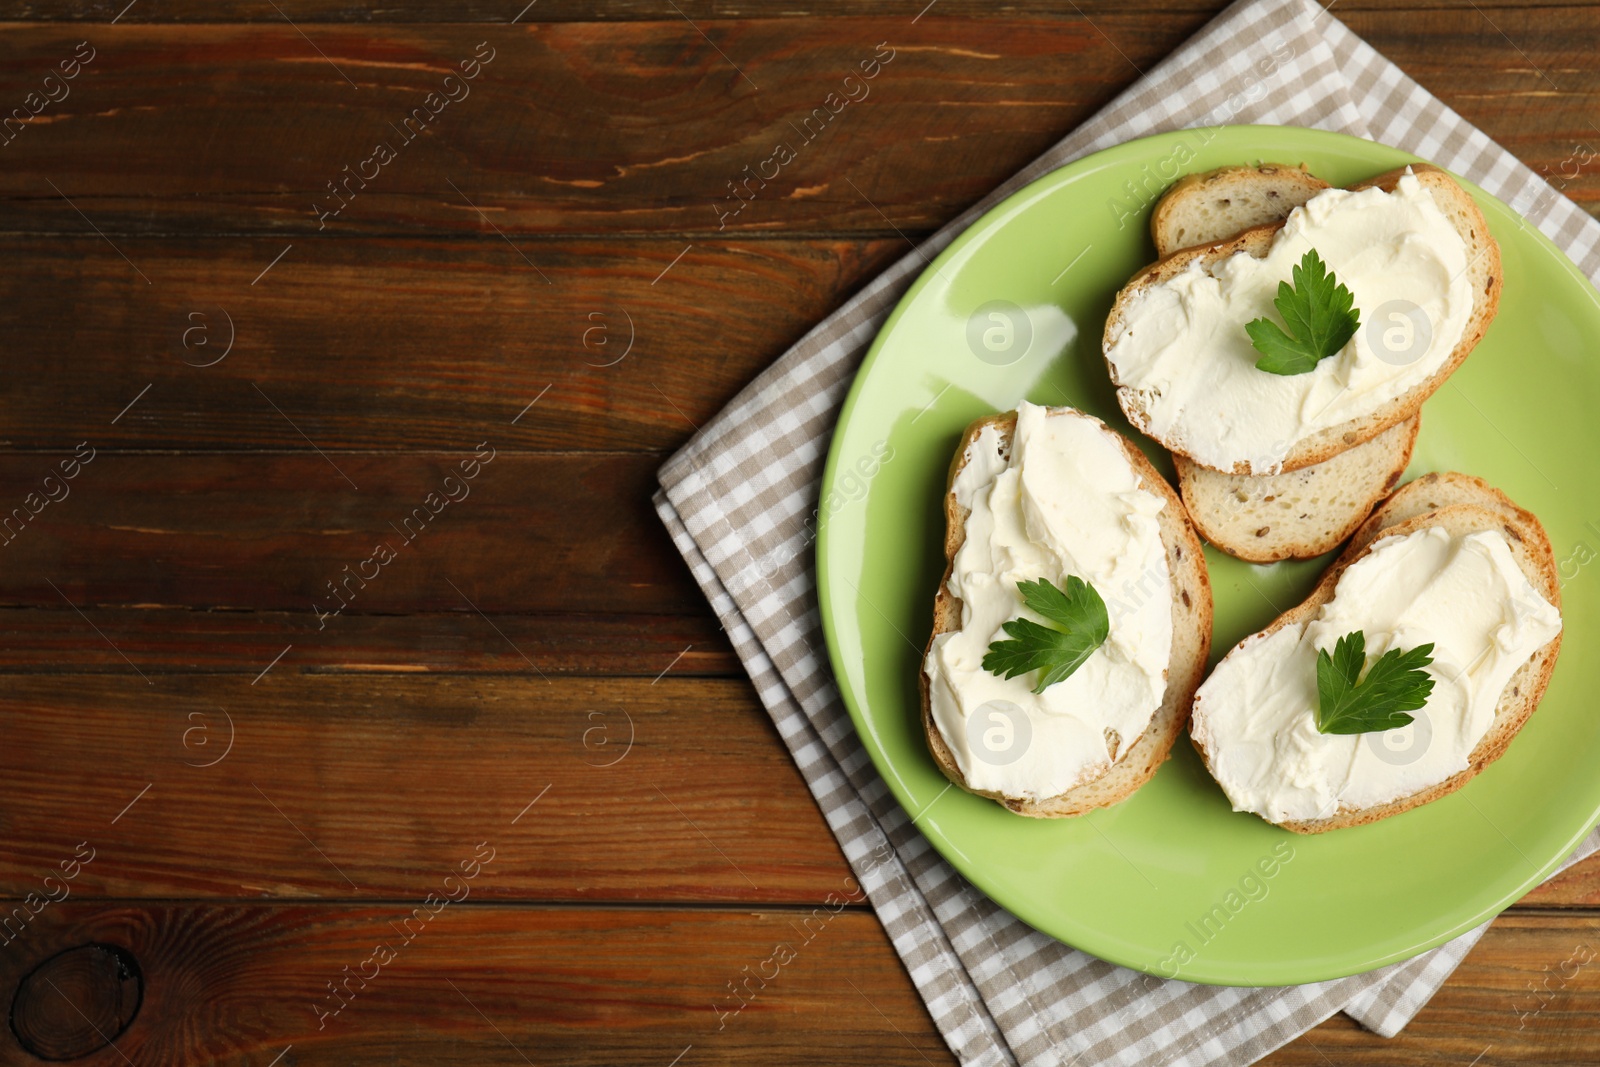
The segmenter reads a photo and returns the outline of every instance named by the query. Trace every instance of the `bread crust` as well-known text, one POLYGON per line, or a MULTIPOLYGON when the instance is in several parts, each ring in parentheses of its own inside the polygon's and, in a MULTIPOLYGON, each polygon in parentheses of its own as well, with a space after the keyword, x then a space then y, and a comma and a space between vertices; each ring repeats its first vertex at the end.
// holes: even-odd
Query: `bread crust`
POLYGON ((1420 412, 1374 438, 1320 463, 1281 475, 1228 475, 1205 468, 1184 456, 1174 454, 1173 459, 1179 478, 1179 491, 1194 526, 1205 540, 1235 558, 1254 563, 1269 563, 1289 559, 1310 559, 1331 551, 1347 540, 1368 518, 1374 505, 1385 497, 1400 480, 1411 460, 1420 426, 1420 412), (1286 476, 1314 475, 1323 479, 1337 476, 1328 467, 1358 449, 1383 450, 1391 433, 1397 437, 1384 463, 1385 475, 1375 480, 1364 505, 1341 516, 1320 535, 1282 542, 1230 535, 1222 526, 1224 506, 1209 499, 1219 491, 1217 481, 1234 479, 1254 489, 1286 476))
MULTIPOLYGON (((973 788, 967 782, 932 715, 930 681, 926 665, 935 637, 961 628, 961 600, 948 590, 955 557, 964 542, 968 511, 957 502, 953 486, 982 430, 997 426, 1008 449, 1016 423, 1015 411, 986 416, 968 426, 955 452, 947 478, 944 508, 946 520, 945 552, 947 563, 934 599, 932 635, 924 649, 919 677, 924 734, 935 762, 950 781, 965 790, 997 801, 1019 815, 1042 818, 1072 817, 1122 801, 1150 779, 1165 760, 1188 719, 1189 709, 1208 660, 1212 626, 1212 596, 1202 548, 1177 495, 1135 444, 1095 419, 1102 429, 1118 438, 1144 489, 1161 497, 1166 504, 1157 516, 1171 576, 1174 645, 1166 672, 1166 690, 1148 728, 1103 774, 1056 796, 1034 800, 973 788)), ((1048 413, 1095 418, 1071 407, 1052 407, 1048 413)))
MULTIPOLYGON (((1367 440, 1417 413, 1423 402, 1445 382, 1478 343, 1497 312, 1503 278, 1499 249, 1481 212, 1464 189, 1439 168, 1419 163, 1408 166, 1433 193, 1440 206, 1466 242, 1475 305, 1461 338, 1443 365, 1431 377, 1367 415, 1323 430, 1298 443, 1285 458, 1280 471, 1288 472, 1318 463, 1367 440)), ((1144 288, 1168 280, 1197 261, 1210 263, 1240 252, 1263 256, 1283 222, 1253 228, 1221 241, 1208 243, 1181 250, 1141 270, 1118 294, 1106 322, 1102 348, 1107 355, 1120 329, 1129 301, 1144 288)), ((1106 364, 1121 407, 1133 425, 1177 454, 1182 450, 1150 431, 1148 418, 1107 357, 1106 364)), ((1355 191, 1375 186, 1391 192, 1408 168, 1402 167, 1348 187, 1355 191)), ((1280 472, 1254 470, 1249 461, 1239 461, 1224 473, 1261 474, 1280 472)))
MULTIPOLYGON (((1310 173, 1304 164, 1263 163, 1255 166, 1232 165, 1183 176, 1167 189, 1153 210, 1150 224, 1151 235, 1161 259, 1184 248, 1195 247, 1223 239, 1248 227, 1235 227, 1227 233, 1199 237, 1179 244, 1175 235, 1180 228, 1176 220, 1188 206, 1190 198, 1209 196, 1212 191, 1234 183, 1268 186, 1264 196, 1282 202, 1274 218, 1281 219, 1293 208, 1317 193, 1332 187, 1328 183, 1310 173)), ((1263 219, 1260 225, 1266 225, 1269 220, 1263 219)))
MULTIPOLYGON (((1400 488, 1362 526, 1345 551, 1323 576, 1310 596, 1300 605, 1279 616, 1271 625, 1235 646, 1221 662, 1237 654, 1241 646, 1289 625, 1307 621, 1332 597, 1340 576, 1379 540, 1441 525, 1460 533, 1497 529, 1506 535, 1518 565, 1534 587, 1559 611, 1561 602, 1557 565, 1547 534, 1537 518, 1479 478, 1452 472, 1426 475, 1400 488)), ((1561 648, 1561 633, 1537 651, 1513 674, 1502 693, 1490 729, 1469 754, 1467 767, 1441 782, 1411 795, 1365 809, 1342 809, 1323 819, 1288 821, 1276 824, 1302 835, 1376 822, 1455 792, 1502 755, 1538 705, 1549 682, 1561 648)), ((1196 701, 1196 728, 1191 728, 1191 742, 1215 778, 1211 755, 1203 735, 1204 702, 1196 701)))
MULTIPOLYGON (((1279 475, 1238 475, 1209 470, 1180 455, 1174 455, 1179 492, 1199 535, 1223 551, 1246 562, 1267 563, 1293 558, 1313 558, 1335 549, 1349 537, 1399 481, 1410 461, 1420 424, 1420 413, 1322 463, 1279 475), (1302 515, 1269 506, 1273 501, 1320 500, 1314 514, 1302 515)), ((1187 247, 1226 239, 1246 228, 1284 219, 1295 208, 1331 186, 1301 166, 1267 163, 1254 166, 1230 166, 1181 178, 1164 193, 1152 213, 1151 231, 1159 259, 1187 247)))

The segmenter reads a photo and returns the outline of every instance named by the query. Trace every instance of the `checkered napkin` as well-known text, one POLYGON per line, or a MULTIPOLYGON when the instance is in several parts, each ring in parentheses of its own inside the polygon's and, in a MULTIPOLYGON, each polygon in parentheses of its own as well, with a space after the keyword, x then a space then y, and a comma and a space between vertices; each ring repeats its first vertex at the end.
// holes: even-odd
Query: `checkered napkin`
MULTIPOLYGON (((1415 958, 1363 975, 1297 987, 1228 988, 1157 979, 1089 956, 1028 927, 974 889, 937 854, 893 798, 860 744, 830 674, 816 606, 810 524, 832 428, 863 354, 893 306, 930 259, 992 205, 1037 177, 1097 150, 1161 131, 1222 124, 1290 124, 1344 132, 1402 148, 1473 179, 1555 240, 1591 279, 1600 280, 1600 225, 1309 0, 1240 0, 1078 130, 885 272, 804 337, 662 467, 656 507, 711 603, 948 1044, 964 1064, 1236 1064, 1253 1062, 1341 1009, 1380 1035, 1393 1036, 1420 1010, 1481 936, 1484 926, 1415 958)), ((1597 830, 1569 862, 1600 849, 1597 830)))

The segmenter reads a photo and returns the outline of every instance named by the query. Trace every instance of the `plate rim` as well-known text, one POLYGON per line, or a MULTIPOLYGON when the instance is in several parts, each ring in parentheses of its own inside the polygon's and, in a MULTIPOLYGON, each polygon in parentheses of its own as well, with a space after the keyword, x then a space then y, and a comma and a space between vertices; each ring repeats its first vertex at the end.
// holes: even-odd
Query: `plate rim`
MULTIPOLYGON (((1123 155, 1139 156, 1150 147, 1210 133, 1244 130, 1268 136, 1276 134, 1347 146, 1354 144, 1389 155, 1396 166, 1429 161, 1409 151, 1345 133, 1291 125, 1235 124, 1174 130, 1130 139, 1081 157, 1037 177, 973 218, 920 272, 885 319, 854 374, 834 428, 819 485, 819 498, 826 499, 837 479, 845 427, 850 424, 868 376, 889 336, 942 267, 978 238, 978 232, 988 221, 1085 173, 1116 164, 1123 155)), ((1051 931, 1048 917, 994 889, 995 879, 963 856, 960 849, 939 830, 916 824, 913 805, 890 759, 880 747, 849 687, 843 684, 830 563, 831 523, 825 508, 819 513, 813 559, 816 568, 819 617, 831 673, 856 735, 902 811, 944 859, 995 904, 1044 935, 1106 961, 1151 975, 1150 964, 1121 953, 1110 939, 1098 939, 1085 927, 1086 937, 1071 940, 1051 931)), ((1326 981, 1363 973, 1418 956, 1490 920, 1546 880, 1592 830, 1600 813, 1599 791, 1593 809, 1556 854, 1501 899, 1417 942, 1349 965, 1318 968, 1313 964, 1291 977, 1252 978, 1227 965, 1182 970, 1176 978, 1196 984, 1259 987, 1326 981)), ((1475 198, 1492 202, 1523 222, 1521 228, 1567 273, 1577 279, 1600 315, 1600 291, 1550 238, 1504 201, 1448 168, 1443 168, 1475 198)))

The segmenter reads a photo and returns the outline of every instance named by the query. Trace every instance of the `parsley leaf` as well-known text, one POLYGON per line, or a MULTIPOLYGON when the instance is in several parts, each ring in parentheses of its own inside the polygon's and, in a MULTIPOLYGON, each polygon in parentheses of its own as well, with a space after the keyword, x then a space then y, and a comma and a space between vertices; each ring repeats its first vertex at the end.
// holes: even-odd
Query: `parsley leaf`
POLYGON ((1002 628, 1012 640, 992 642, 982 662, 983 669, 1008 679, 1038 668, 1043 672, 1033 692, 1038 693, 1072 675, 1109 636, 1109 619, 1103 599, 1091 585, 1076 576, 1067 576, 1065 593, 1045 579, 1017 583, 1027 607, 1056 625, 1048 627, 1024 618, 1007 621, 1002 628))
POLYGON ((1360 313, 1353 309, 1353 295, 1329 270, 1313 248, 1292 271, 1293 285, 1280 281, 1274 305, 1289 328, 1290 333, 1267 318, 1257 318, 1245 326, 1255 349, 1263 354, 1256 364, 1257 369, 1280 375, 1296 375, 1312 371, 1321 360, 1339 352, 1354 335, 1360 325, 1360 313))
POLYGON ((1324 650, 1317 652, 1317 673, 1319 704, 1316 718, 1318 731, 1325 734, 1349 734, 1382 731, 1403 727, 1414 720, 1407 712, 1422 709, 1432 691, 1435 681, 1422 669, 1432 663, 1433 643, 1420 645, 1406 652, 1392 648, 1373 664, 1364 681, 1357 681, 1365 662, 1365 637, 1359 629, 1338 639, 1332 657, 1324 650))

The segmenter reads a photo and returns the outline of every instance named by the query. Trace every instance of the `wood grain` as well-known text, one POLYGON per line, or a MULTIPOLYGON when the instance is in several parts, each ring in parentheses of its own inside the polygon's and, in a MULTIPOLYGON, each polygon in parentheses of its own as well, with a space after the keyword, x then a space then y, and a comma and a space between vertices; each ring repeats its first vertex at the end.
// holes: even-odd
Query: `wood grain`
MULTIPOLYGON (((78 208, 106 233, 270 233, 283 242, 262 250, 258 268, 296 237, 427 231, 477 232, 500 244, 492 226, 509 235, 649 231, 692 235, 665 253, 669 259, 695 235, 786 232, 926 233, 986 193, 1080 122, 1204 23, 1206 10, 1167 9, 1158 14, 1117 11, 1082 19, 742 19, 711 22, 714 49, 687 20, 496 27, 319 26, 316 44, 360 87, 355 90, 288 25, 117 25, 65 99, 1 149, 10 163, 0 174, 0 231, 92 233, 78 208), (348 208, 323 226, 312 204, 333 207, 326 187, 360 162, 488 34, 497 53, 464 100, 452 105, 370 183, 353 184, 348 208), (796 129, 885 40, 896 56, 819 134, 806 140, 796 129), (729 185, 772 156, 778 142, 795 142, 796 159, 730 197, 729 185), (107 146, 116 146, 117 166, 104 165, 107 146)), ((1600 8, 1455 6, 1417 10, 1340 9, 1352 28, 1591 211, 1600 203, 1592 114, 1600 76, 1586 60, 1600 47, 1600 8)), ((17 25, 0 38, 0 101, 22 102, 89 31, 45 23, 17 25)))
MULTIPOLYGON (((438 896, 467 894, 460 903, 425 906, 422 898, 362 906, 80 903, 70 900, 44 908, 24 937, 0 950, 0 989, 13 990, 24 973, 57 952, 90 940, 123 947, 137 960, 144 977, 144 1004, 116 1045, 77 1061, 90 1067, 270 1063, 348 1065, 415 1063, 640 1065, 697 1064, 948 1064, 952 1060, 874 915, 853 906, 749 910, 580 909, 486 906, 476 903, 518 851, 498 834, 493 861, 446 889, 443 869, 432 889, 438 896)), ((0 1028, 0 1063, 30 1063, 9 1026, 0 1028)), ((464 843, 458 859, 473 862, 475 843, 464 843)), ((61 1025, 76 1021, 62 1009, 61 1025)))
POLYGON ((0 231, 92 233, 79 209, 105 233, 270 233, 286 241, 402 230, 520 234, 862 231, 888 235, 932 229, 987 192, 1085 118, 1205 21, 1195 12, 1155 18, 1111 16, 1100 25, 1116 48, 1085 21, 1019 20, 993 23, 895 18, 738 20, 713 24, 711 42, 686 20, 590 24, 318 27, 315 49, 287 23, 221 26, 123 25, 96 32, 55 24, 17 25, 0 37, 0 101, 23 102, 89 34, 95 54, 65 96, 0 148, 0 231), (397 127, 485 41, 495 58, 410 142, 397 127), (381 140, 397 158, 362 168, 381 140), (873 80, 843 83, 865 63, 878 65, 873 80), (787 142, 796 158, 759 170, 787 142))
MULTIPOLYGON (((413 916, 420 899, 357 905, 68 902, 44 907, 24 936, 0 951, 0 988, 12 989, 23 974, 56 953, 90 939, 123 948, 140 962, 147 999, 117 1048, 136 1063, 262 1063, 292 1045, 296 1063, 457 1062, 519 1064, 531 1052, 554 1062, 662 1065, 691 1045, 703 1063, 952 1063, 874 916, 854 907, 751 911, 513 907, 475 903, 505 853, 496 847, 495 858, 466 886, 469 896, 422 921, 413 916), (373 977, 373 952, 381 943, 395 954, 373 977), (350 980, 341 1010, 326 986, 350 980), (749 982, 743 1010, 727 985, 749 982), (790 945, 794 959, 777 965, 781 945, 790 945)), ((1273 1067, 1335 1063, 1415 1067, 1451 1063, 1592 1065, 1600 995, 1600 918, 1532 913, 1502 918, 1407 1030, 1394 1040, 1378 1037, 1337 1016, 1261 1062, 1273 1067)), ((10 1028, 0 1032, 0 1057, 23 1062, 10 1028)), ((109 1049, 86 1062, 96 1067, 123 1062, 109 1049)))
MULTIPOLYGON (((806 788, 746 681, 687 679, 544 679, 528 669, 511 676, 305 675, 295 648, 264 676, 190 676, 10 677, 3 706, 8 730, 0 777, 9 783, 7 811, 0 813, 0 895, 25 895, 83 840, 97 851, 73 890, 79 896, 392 897, 422 892, 457 849, 500 828, 539 858, 503 867, 490 896, 541 901, 647 900, 794 902, 819 901, 853 878, 806 788), (95 767, 92 783, 58 773, 65 764, 95 767)), ((1600 888, 1600 858, 1540 890, 1533 905, 1592 905, 1600 888)))
MULTIPOLYGON (((642 1063, 951 1063, 875 916, 848 906, 734 1017, 730 990, 853 880, 803 781, 746 682, 695 676, 743 673, 648 505, 655 467, 773 358, 856 288, 1101 106, 1224 5, 1212 0, 907 4, 861 16, 842 0, 588 0, 585 4, 407 1, 1 3, 0 114, 21 103, 83 38, 98 50, 70 94, 0 147, 0 327, 8 338, 0 399, 0 517, 38 490, 61 452, 86 439, 101 451, 63 499, 0 540, 4 808, 0 810, 0 892, 26 898, 86 840, 95 859, 0 952, 0 996, 43 962, 69 994, 9 1000, 0 1063, 35 1063, 14 1042, 60 1054, 92 1041, 77 1010, 112 1027, 126 1014, 126 981, 95 941, 134 953, 146 996, 126 1033, 79 1063, 642 1063), (481 40, 497 50, 483 76, 336 215, 320 221, 311 206, 481 40), (497 458, 338 615, 319 621, 310 604, 485 439, 497 458), (483 843, 497 850, 481 877, 320 1031, 314 1003, 483 843), (731 217, 726 184, 757 164, 883 40, 896 52, 854 103, 731 217), (211 347, 230 318, 237 346, 216 366, 190 331, 199 312, 211 347), (637 346, 614 365, 622 317, 637 346)), ((1594 114, 1600 6, 1531 0, 1341 0, 1337 16, 1590 211, 1600 205, 1594 114)), ((1385 1041, 1336 1016, 1268 1063, 1593 1063, 1600 1009, 1600 860, 1589 860, 1510 911, 1400 1039, 1385 1041)))
MULTIPOLYGON (((400 0, 364 5, 341 0, 293 0, 275 5, 264 0, 231 0, 222 4, 193 0, 172 0, 128 6, 127 0, 100 0, 84 5, 60 6, 29 0, 8 0, 0 5, 0 19, 20 21, 64 21, 90 24, 108 22, 120 14, 120 23, 284 22, 287 14, 297 23, 470 23, 497 24, 541 22, 692 19, 697 22, 749 18, 837 18, 859 14, 862 5, 846 0, 609 0, 526 5, 524 0, 400 0)), ((1001 5, 978 0, 916 0, 880 6, 903 14, 906 20, 1043 18, 1099 20, 1134 12, 1151 19, 1176 13, 1213 14, 1226 5, 1213 0, 1082 0, 1067 6, 1048 0, 1009 0, 1001 5)), ((1341 0, 1338 13, 1367 10, 1472 10, 1471 0, 1341 0)), ((1495 8, 1583 6, 1592 0, 1499 0, 1495 8)))
POLYGON ((100 944, 88 943, 64 950, 40 963, 19 981, 9 1012, 12 1032, 22 1049, 42 1060, 61 1061, 80 1059, 113 1044, 137 1015, 143 996, 143 979, 135 960, 124 950, 100 944))
POLYGON ((1347 1018, 1337 1015, 1261 1063, 1265 1067, 1326 1067, 1328 1063, 1390 1067, 1430 1067, 1445 1064, 1535 1064, 1562 1067, 1593 1065, 1600 1032, 1600 916, 1514 913, 1499 919, 1438 994, 1396 1038, 1383 1039, 1363 1030, 1347 1018))
MULTIPOLYGON (((47 505, 20 530, 12 513, 12 539, 0 545, 7 565, 0 573, 0 603, 64 610, 93 606, 168 607, 302 613, 301 633, 338 631, 340 602, 353 614, 417 612, 686 614, 704 617, 709 608, 649 503, 660 456, 645 454, 498 454, 470 480, 459 467, 477 454, 469 444, 450 454, 365 455, 269 454, 250 455, 101 453, 80 471, 67 498, 47 505)), ((0 499, 26 509, 27 494, 43 489, 55 455, 0 455, 0 499)))
POLYGON ((358 898, 420 896, 479 841, 489 837, 509 850, 484 894, 501 900, 814 902, 854 880, 801 777, 745 680, 543 679, 537 675, 424 677, 299 675, 292 652, 258 682, 248 677, 11 677, 3 701, 7 740, 0 755, 8 802, 0 816, 0 896, 25 896, 83 841, 96 853, 73 885, 76 896, 358 898), (64 766, 94 768, 93 778, 60 773, 64 766))
POLYGON ((470 449, 453 455, 184 455, 99 452, 67 482, 57 468, 71 453, 0 455, 0 493, 11 509, 0 513, 0 637, 6 649, 0 671, 193 671, 255 674, 292 642, 303 670, 522 671, 532 663, 548 673, 657 674, 670 664, 681 674, 729 674, 738 669, 726 639, 649 503, 660 454, 498 454, 471 480, 462 479, 461 459, 477 455, 470 449), (379 567, 373 552, 382 544, 396 555, 379 567), (467 495, 433 515, 433 506, 465 491, 467 495))
POLYGON ((523 672, 531 661, 548 675, 655 676, 670 668, 671 675, 744 676, 726 636, 710 614, 512 614, 478 615, 464 605, 457 611, 395 615, 342 614, 337 625, 319 627, 311 611, 226 611, 179 608, 90 608, 86 614, 116 645, 99 639, 81 616, 69 609, 0 609, 0 674, 131 674, 130 662, 148 673, 217 673, 254 675, 289 644, 294 645, 290 669, 302 672, 523 672))
POLYGON ((547 285, 508 244, 492 234, 485 240, 321 240, 299 243, 256 284, 251 284, 287 243, 237 239, 118 239, 137 269, 106 241, 38 237, 0 240, 9 262, 31 265, 0 274, 0 331, 9 339, 0 400, 0 448, 51 448, 226 450, 469 450, 487 439, 496 449, 663 450, 677 447, 859 283, 909 250, 900 238, 689 242, 681 239, 530 242, 527 250, 554 282, 547 285))

